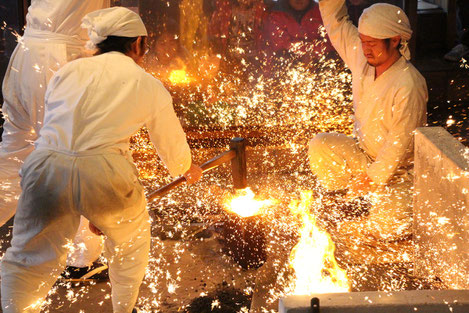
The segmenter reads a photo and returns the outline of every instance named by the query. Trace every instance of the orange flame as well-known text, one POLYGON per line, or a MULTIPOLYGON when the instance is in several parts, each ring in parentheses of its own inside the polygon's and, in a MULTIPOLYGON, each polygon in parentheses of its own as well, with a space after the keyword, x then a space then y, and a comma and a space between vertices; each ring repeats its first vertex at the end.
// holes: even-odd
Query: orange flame
POLYGON ((169 78, 168 78, 171 83, 171 84, 175 85, 182 84, 188 84, 192 82, 194 80, 193 79, 187 72, 185 68, 181 68, 183 69, 174 70, 169 74, 169 78))
POLYGON ((277 202, 273 200, 256 200, 253 191, 249 188, 245 188, 237 191, 235 196, 225 202, 225 206, 226 210, 234 213, 242 217, 248 217, 262 214, 265 207, 270 206, 277 202))
POLYGON ((296 201, 292 201, 289 207, 292 213, 296 214, 301 218, 302 224, 300 231, 300 239, 297 245, 293 249, 290 255, 290 266, 294 269, 296 278, 293 294, 302 295, 310 295, 316 293, 348 292, 350 287, 345 270, 341 269, 337 263, 334 255, 335 245, 328 233, 319 229, 316 224, 316 217, 310 214, 309 209, 313 201, 312 192, 308 191, 301 194, 301 202, 296 201))

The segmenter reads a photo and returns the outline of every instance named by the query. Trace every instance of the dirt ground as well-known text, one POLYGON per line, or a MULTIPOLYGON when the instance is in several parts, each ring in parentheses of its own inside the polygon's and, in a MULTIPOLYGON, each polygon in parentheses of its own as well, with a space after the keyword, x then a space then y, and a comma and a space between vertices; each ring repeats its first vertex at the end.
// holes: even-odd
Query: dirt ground
MULTIPOLYGON (((153 236, 150 262, 141 289, 137 305, 143 312, 159 312, 168 313, 185 312, 189 313, 220 312, 248 312, 250 302, 255 286, 256 276, 263 269, 244 269, 228 255, 223 233, 224 226, 218 198, 227 191, 219 186, 229 186, 229 177, 212 175, 212 177, 196 186, 189 187, 183 186, 176 192, 151 204, 153 223, 153 236), (201 198, 203 192, 206 196, 201 198)), ((408 241, 391 245, 373 246, 366 245, 350 249, 346 244, 338 242, 336 256, 340 266, 346 270, 350 280, 352 291, 445 288, 436 282, 419 279, 414 276, 411 259, 412 251, 412 241, 408 241)), ((43 312, 112 312, 109 282, 81 284, 59 283, 55 285, 47 307, 43 312)), ((310 173, 298 174, 272 173, 268 175, 251 175, 248 181, 258 197, 282 199, 278 205, 287 208, 289 200, 297 198, 301 189, 314 190, 316 187, 310 173)), ((287 288, 290 273, 286 261, 288 257, 284 251, 291 249, 294 239, 295 226, 287 224, 289 220, 278 214, 273 216, 267 227, 266 244, 268 261, 279 260, 279 275, 275 278, 277 286, 271 290, 276 296, 281 296, 287 288), (281 247, 276 250, 272 246, 281 247)), ((7 248, 12 225, 11 221, 0 229, 3 251, 7 248)), ((268 307, 275 308, 275 301, 268 307)))

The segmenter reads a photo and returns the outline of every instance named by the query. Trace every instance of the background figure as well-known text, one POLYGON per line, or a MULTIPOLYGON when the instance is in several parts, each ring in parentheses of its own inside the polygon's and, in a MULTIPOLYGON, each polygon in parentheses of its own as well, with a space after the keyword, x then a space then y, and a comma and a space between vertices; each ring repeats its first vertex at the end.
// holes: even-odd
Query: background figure
MULTIPOLYGON (((9 65, 3 81, 3 89, 4 103, 2 109, 5 121, 0 150, 0 225, 5 224, 15 213, 19 196, 21 192, 19 170, 27 156, 33 151, 35 142, 42 126, 44 115, 44 99, 46 88, 51 77, 60 67, 72 60, 84 56, 84 45, 88 35, 80 27, 82 17, 89 12, 109 6, 109 0, 81 0, 67 1, 33 0, 27 15, 27 25, 24 33, 11 57, 9 65)), ((80 267, 88 266, 100 256, 102 239, 89 231, 86 222, 82 222, 82 227, 77 235, 76 242, 80 244, 74 246, 69 265, 80 267), (86 255, 79 252, 84 243, 87 248, 86 255)))
POLYGON ((242 59, 252 62, 258 51, 261 38, 261 28, 263 19, 266 17, 266 7, 262 0, 217 0, 215 10, 212 15, 209 26, 209 37, 215 52, 224 54, 227 58, 240 61, 242 59))
POLYGON ((449 52, 444 56, 445 59, 452 62, 459 62, 463 57, 467 57, 469 54, 469 1, 465 0, 457 0, 458 12, 458 31, 459 43, 449 52))
POLYGON ((351 20, 355 26, 358 26, 358 20, 364 9, 370 5, 370 0, 347 0, 346 2, 348 10, 349 16, 351 20))
POLYGON ((181 45, 187 50, 190 55, 196 55, 201 49, 204 53, 208 46, 207 30, 208 20, 204 11, 204 0, 181 0, 179 7, 180 11, 179 30, 181 45))
POLYGON ((314 55, 308 54, 308 57, 317 58, 321 56, 325 52, 333 51, 332 46, 328 43, 324 43, 324 40, 320 33, 320 29, 322 22, 318 4, 312 0, 280 0, 277 6, 274 7, 265 22, 262 31, 263 49, 267 55, 269 64, 272 58, 287 57, 292 53, 292 47, 299 43, 302 44, 298 49, 299 53, 306 56, 308 46, 314 45, 314 55))

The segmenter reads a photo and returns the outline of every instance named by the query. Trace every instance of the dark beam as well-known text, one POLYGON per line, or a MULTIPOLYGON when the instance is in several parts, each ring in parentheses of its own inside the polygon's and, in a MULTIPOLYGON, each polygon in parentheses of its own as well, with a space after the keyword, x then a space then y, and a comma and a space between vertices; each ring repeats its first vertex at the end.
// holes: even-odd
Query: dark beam
POLYGON ((455 45, 457 38, 457 13, 456 0, 448 0, 447 5, 447 27, 446 32, 447 30, 446 39, 446 47, 449 51, 455 45))
POLYGON ((412 60, 415 61, 416 53, 416 49, 417 27, 417 22, 418 18, 417 11, 417 7, 418 1, 416 0, 404 0, 404 9, 409 19, 413 33, 412 37, 409 43, 409 47, 411 52, 412 60))

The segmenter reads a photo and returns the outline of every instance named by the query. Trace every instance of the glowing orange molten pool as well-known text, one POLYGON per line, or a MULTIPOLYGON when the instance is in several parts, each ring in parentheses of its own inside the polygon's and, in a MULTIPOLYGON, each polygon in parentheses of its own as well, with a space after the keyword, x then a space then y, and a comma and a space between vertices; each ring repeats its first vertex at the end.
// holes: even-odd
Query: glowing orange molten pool
POLYGON ((171 84, 175 85, 182 84, 188 84, 192 82, 193 80, 193 78, 189 75, 185 69, 180 69, 178 70, 174 70, 169 74, 169 78, 168 78, 171 83, 171 84))
POLYGON ((264 208, 272 205, 277 202, 273 200, 256 200, 253 191, 249 188, 245 188, 237 191, 235 197, 228 199, 225 203, 225 208, 230 212, 232 212, 242 217, 248 217, 262 214, 264 208))
MULTIPOLYGON (((320 293, 346 292, 350 291, 350 284, 347 277, 346 271, 339 267, 334 255, 335 249, 335 245, 328 233, 320 229, 316 223, 316 216, 310 212, 311 207, 315 205, 313 196, 311 191, 306 191, 301 193, 301 200, 292 200, 289 206, 290 211, 299 221, 301 225, 298 230, 299 240, 295 247, 291 251, 289 259, 290 267, 294 270, 295 276, 294 287, 291 294, 302 295, 308 295, 320 293)), ((234 213, 243 220, 247 221, 266 212, 265 209, 280 202, 276 200, 257 200, 251 189, 247 188, 237 191, 236 195, 224 202, 225 208, 228 212, 234 213)))

